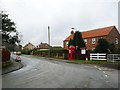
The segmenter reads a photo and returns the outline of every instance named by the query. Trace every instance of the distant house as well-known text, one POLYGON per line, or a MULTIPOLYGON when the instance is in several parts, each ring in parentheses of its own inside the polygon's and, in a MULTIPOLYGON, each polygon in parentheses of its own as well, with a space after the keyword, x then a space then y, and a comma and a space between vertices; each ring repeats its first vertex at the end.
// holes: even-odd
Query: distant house
POLYGON ((35 48, 35 46, 29 42, 29 43, 24 46, 23 49, 31 50, 35 48))
POLYGON ((49 48, 50 46, 50 48, 53 47, 46 43, 42 43, 41 41, 41 44, 37 45, 36 49, 39 50, 48 50, 49 48))
MULTIPOLYGON (((118 31, 115 26, 108 26, 110 27, 106 27, 92 30, 81 32, 82 34, 82 36, 86 44, 86 48, 89 50, 94 50, 98 43, 98 41, 100 38, 104 38, 111 43, 112 43, 117 47, 115 48, 120 48, 120 35, 118 31)), ((72 35, 70 35, 63 41, 63 45, 64 49, 68 49, 68 43, 70 39, 73 39, 74 33, 72 30, 71 34, 72 35)))
POLYGON ((60 46, 54 46, 53 45, 52 50, 61 50, 64 49, 60 46))

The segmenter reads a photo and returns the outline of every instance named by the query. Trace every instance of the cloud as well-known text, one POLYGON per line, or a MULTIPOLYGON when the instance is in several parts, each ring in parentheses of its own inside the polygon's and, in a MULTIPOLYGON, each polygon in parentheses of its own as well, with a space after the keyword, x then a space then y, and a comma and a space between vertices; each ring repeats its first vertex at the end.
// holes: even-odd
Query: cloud
POLYGON ((2 0, 2 4, 3 4, 5 10, 10 14, 10 18, 15 22, 17 26, 17 30, 21 32, 23 35, 23 39, 22 44, 24 45, 29 42, 30 42, 36 45, 42 42, 48 42, 48 36, 47 38, 48 33, 47 31, 47 27, 50 26, 51 30, 51 45, 60 45, 62 46, 63 41, 70 33, 72 27, 76 28, 76 30, 84 31, 85 30, 94 29, 109 26, 114 25, 118 28, 117 18, 118 16, 118 8, 116 0, 104 1, 97 0, 99 1, 97 3, 95 0, 91 0, 94 2, 89 2, 85 0, 86 1, 80 0, 11 0, 13 1, 6 0, 2 0))

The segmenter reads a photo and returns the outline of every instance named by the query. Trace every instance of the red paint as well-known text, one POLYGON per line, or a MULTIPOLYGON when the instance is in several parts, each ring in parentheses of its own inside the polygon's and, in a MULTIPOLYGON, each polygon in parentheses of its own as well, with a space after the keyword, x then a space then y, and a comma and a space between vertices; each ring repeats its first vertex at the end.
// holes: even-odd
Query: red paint
POLYGON ((2 49, 2 60, 3 62, 11 60, 10 59, 10 51, 6 49, 2 49))
POLYGON ((74 46, 70 46, 69 49, 69 60, 74 60, 76 57, 76 47, 74 46))

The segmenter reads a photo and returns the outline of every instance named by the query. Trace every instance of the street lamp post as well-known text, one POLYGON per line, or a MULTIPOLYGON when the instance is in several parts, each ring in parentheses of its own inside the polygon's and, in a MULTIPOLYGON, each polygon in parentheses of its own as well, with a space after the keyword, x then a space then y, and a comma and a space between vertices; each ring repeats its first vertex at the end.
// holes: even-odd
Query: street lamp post
POLYGON ((48 38, 49 50, 48 56, 50 57, 50 27, 48 25, 48 38))
POLYGON ((19 32, 19 40, 20 40, 18 44, 18 51, 20 51, 21 50, 20 43, 22 39, 23 35, 22 36, 21 32, 19 32))

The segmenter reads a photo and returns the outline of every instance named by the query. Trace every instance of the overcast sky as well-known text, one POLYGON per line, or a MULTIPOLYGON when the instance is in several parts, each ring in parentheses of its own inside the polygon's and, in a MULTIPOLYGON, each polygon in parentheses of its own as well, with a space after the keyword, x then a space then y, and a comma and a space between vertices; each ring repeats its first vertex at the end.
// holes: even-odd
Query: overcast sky
POLYGON ((51 45, 57 45, 63 46, 63 40, 70 35, 71 28, 75 28, 75 30, 83 31, 100 28, 115 25, 117 29, 118 27, 118 0, 89 0, 89 2, 86 0, 1 0, 0 2, 0 6, 2 10, 6 11, 9 15, 10 18, 16 23, 17 29, 23 35, 21 44, 23 45, 23 46, 29 42, 34 43, 32 44, 37 45, 41 43, 42 42, 48 42, 48 38, 47 27, 50 26, 51 40, 51 45))

